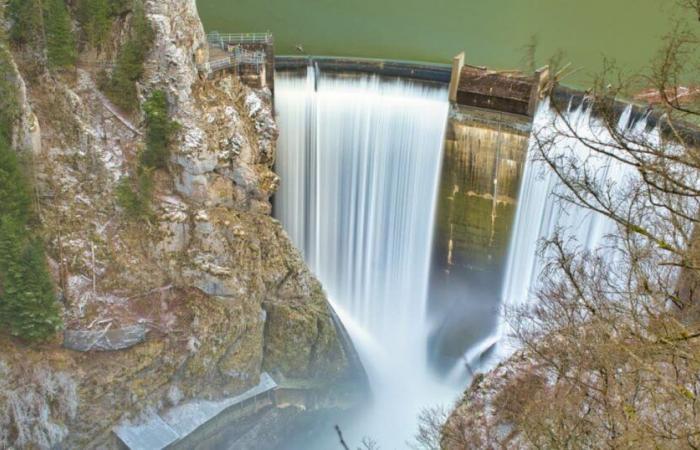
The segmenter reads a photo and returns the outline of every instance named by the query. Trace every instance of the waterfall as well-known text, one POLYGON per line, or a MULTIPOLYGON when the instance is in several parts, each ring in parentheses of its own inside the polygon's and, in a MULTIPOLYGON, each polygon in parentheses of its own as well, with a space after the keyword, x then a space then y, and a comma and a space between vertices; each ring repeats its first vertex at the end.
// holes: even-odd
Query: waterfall
MULTIPOLYGON (((547 256, 539 251, 540 243, 553 237, 559 231, 582 250, 604 252, 608 237, 615 232, 615 223, 601 214, 560 200, 558 195, 565 192, 566 188, 557 175, 538 155, 538 142, 548 142, 556 156, 574 158, 601 182, 614 189, 625 184, 629 173, 626 165, 590 150, 583 142, 593 142, 605 145, 613 142, 610 132, 599 120, 592 116, 592 107, 588 101, 564 113, 563 117, 551 109, 549 102, 545 101, 539 107, 533 121, 533 129, 528 151, 528 157, 522 178, 517 210, 510 245, 503 288, 502 301, 503 310, 498 327, 494 334, 476 346, 466 355, 467 359, 475 360, 481 355, 480 351, 496 346, 496 350, 480 368, 485 370, 509 356, 518 347, 507 338, 513 332, 506 315, 533 302, 538 285, 537 280, 543 269, 547 256), (579 138, 570 135, 569 125, 579 138)), ((631 106, 620 115, 617 126, 619 131, 629 130, 631 123, 631 106)), ((645 121, 634 123, 634 132, 644 133, 645 121)), ((608 252, 607 258, 614 257, 608 252)))
POLYGON ((426 352, 427 327, 426 308, 435 208, 448 106, 446 88, 423 83, 361 75, 349 77, 323 74, 309 66, 306 76, 277 73, 275 100, 280 131, 277 166, 282 182, 275 200, 275 213, 323 286, 352 337, 366 367, 375 399, 374 410, 364 414, 365 419, 350 440, 357 443, 364 433, 378 440, 382 448, 405 448, 405 442, 415 430, 415 422, 421 408, 439 402, 440 398, 427 367, 426 352))

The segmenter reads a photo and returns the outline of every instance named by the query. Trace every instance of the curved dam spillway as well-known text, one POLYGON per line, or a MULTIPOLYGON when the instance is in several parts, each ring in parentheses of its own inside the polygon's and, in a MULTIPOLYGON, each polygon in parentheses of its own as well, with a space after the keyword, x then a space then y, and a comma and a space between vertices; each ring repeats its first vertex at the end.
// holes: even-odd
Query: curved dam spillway
MULTIPOLYGON (((368 372, 375 400, 371 419, 358 426, 358 431, 382 440, 387 432, 371 426, 411 431, 422 406, 438 400, 435 390, 426 388, 432 377, 427 366, 427 299, 436 201, 448 104, 446 86, 365 75, 346 77, 323 73, 310 66, 303 74, 277 73, 275 99, 280 129, 277 168, 283 181, 275 203, 276 214, 321 281, 354 340, 368 372), (423 392, 432 398, 419 398, 423 392)), ((384 442, 387 448, 401 447, 408 436, 398 433, 396 442, 384 442)))
MULTIPOLYGON (((322 283, 357 348, 369 376, 374 401, 356 419, 340 422, 351 443, 366 435, 378 440, 380 448, 404 448, 415 432, 422 408, 451 405, 474 371, 507 357, 512 350, 504 339, 512 332, 501 310, 535 302, 536 279, 544 266, 538 243, 562 231, 592 252, 601 246, 612 225, 580 208, 560 209, 562 187, 554 174, 535 158, 539 140, 563 125, 546 100, 527 116, 527 80, 511 78, 497 103, 484 95, 483 77, 457 94, 457 102, 449 102, 447 84, 433 78, 444 71, 417 70, 410 64, 401 78, 399 65, 345 65, 345 72, 328 63, 278 71, 275 78, 275 100, 280 130, 277 165, 282 181, 275 203, 275 213, 322 283), (520 97, 506 97, 512 92, 520 92, 520 97), (499 107, 520 112, 510 114, 499 107)), ((603 177, 623 176, 606 161, 595 161, 574 138, 556 142, 555 150, 584 162, 603 177)), ((576 132, 603 142, 609 140, 586 105, 565 112, 576 132)), ((632 125, 628 107, 620 118, 620 131, 632 125)))

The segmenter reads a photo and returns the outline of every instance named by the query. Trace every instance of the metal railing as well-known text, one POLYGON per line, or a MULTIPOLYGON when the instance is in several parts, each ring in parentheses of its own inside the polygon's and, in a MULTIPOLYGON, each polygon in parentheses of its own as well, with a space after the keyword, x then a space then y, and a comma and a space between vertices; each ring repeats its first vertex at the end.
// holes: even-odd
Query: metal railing
POLYGON ((207 37, 209 44, 218 46, 223 49, 225 45, 248 44, 264 44, 269 45, 273 43, 273 34, 268 32, 262 33, 228 33, 224 34, 217 32, 211 32, 207 37))
POLYGON ((223 58, 206 63, 208 67, 207 68, 208 70, 213 72, 224 69, 233 67, 234 65, 233 61, 231 57, 226 57, 228 58, 223 58))
POLYGON ((233 59, 236 64, 242 64, 261 65, 265 64, 266 60, 266 53, 263 51, 252 51, 244 49, 239 46, 236 46, 233 53, 234 54, 233 59))
POLYGON ((254 65, 258 67, 263 66, 266 62, 266 56, 264 52, 249 52, 245 50, 237 48, 234 52, 234 56, 221 58, 207 62, 198 66, 199 69, 207 72, 215 72, 221 70, 237 67, 243 64, 254 65))

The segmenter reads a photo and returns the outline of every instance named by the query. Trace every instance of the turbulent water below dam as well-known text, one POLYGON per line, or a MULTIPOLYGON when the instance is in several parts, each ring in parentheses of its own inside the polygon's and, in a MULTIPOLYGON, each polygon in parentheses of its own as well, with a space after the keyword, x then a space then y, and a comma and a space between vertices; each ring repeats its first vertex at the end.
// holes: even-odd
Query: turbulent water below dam
MULTIPOLYGON (((431 329, 429 288, 438 191, 449 106, 445 86, 366 75, 323 74, 311 65, 304 73, 277 73, 275 99, 280 131, 277 166, 282 182, 275 204, 275 213, 325 288, 332 303, 351 336, 368 373, 373 400, 356 416, 337 420, 350 444, 359 443, 363 436, 371 436, 382 449, 405 449, 416 431, 420 410, 437 405, 450 406, 470 379, 470 368, 486 368, 510 354, 514 348, 505 338, 512 330, 501 314, 489 337, 479 342, 463 342, 467 353, 451 368, 430 366, 428 355, 431 329)), ((504 270, 496 290, 504 308, 513 309, 534 302, 537 280, 545 264, 538 244, 560 232, 592 252, 602 248, 615 226, 602 216, 560 201, 564 187, 536 156, 539 143, 565 125, 544 101, 535 115, 520 185, 520 192, 504 270)), ((555 153, 581 160, 602 183, 624 183, 627 175, 607 159, 595 156, 575 138, 561 138, 554 142, 555 153)), ((585 104, 565 113, 566 120, 581 136, 601 142, 611 139, 585 104)), ((307 449, 326 448, 336 439, 332 428, 315 443, 305 443, 307 449)), ((467 286, 460 294, 465 302, 489 301, 467 286)), ((628 129, 630 124, 630 108, 620 118, 619 129, 628 129)), ((471 319, 490 323, 495 317, 482 316, 471 319)), ((643 132, 644 120, 634 125, 643 132)))

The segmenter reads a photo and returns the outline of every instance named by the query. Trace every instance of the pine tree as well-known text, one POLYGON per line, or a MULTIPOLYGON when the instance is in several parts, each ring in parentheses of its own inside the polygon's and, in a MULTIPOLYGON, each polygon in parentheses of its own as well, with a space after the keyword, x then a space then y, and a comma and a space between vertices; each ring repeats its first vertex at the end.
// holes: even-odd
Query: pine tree
POLYGON ((53 68, 65 68, 74 66, 77 57, 75 40, 72 29, 71 22, 71 18, 64 0, 46 0, 45 15, 46 44, 49 66, 53 68))
POLYGON ((25 178, 22 173, 16 153, 10 149, 5 140, 0 137, 0 217, 9 217, 18 222, 23 223, 28 223, 30 217, 31 199, 30 190, 25 178))
POLYGON ((108 96, 115 104, 127 111, 134 111, 138 105, 136 82, 140 80, 144 70, 143 66, 144 60, 153 40, 153 31, 147 19, 142 5, 136 0, 134 7, 130 39, 124 44, 119 53, 114 71, 105 89, 108 96))
POLYGON ((110 6, 107 0, 81 0, 78 7, 78 18, 81 25, 87 42, 94 47, 98 47, 103 44, 109 33, 111 23, 109 15, 110 6))
POLYGON ((147 127, 147 131, 146 149, 141 155, 140 160, 140 164, 147 168, 158 169, 166 169, 170 156, 170 142, 172 135, 176 130, 178 125, 169 118, 168 109, 168 102, 164 91, 154 91, 144 105, 144 110, 146 115, 147 127))
POLYGON ((45 339, 55 333, 61 326, 60 312, 55 299, 54 291, 41 242, 30 227, 31 211, 31 191, 14 152, 0 135, 0 328, 7 329, 14 335, 30 341, 45 339))
MULTIPOLYGON (((62 325, 53 287, 46 264, 44 252, 40 242, 36 240, 26 240, 21 244, 13 244, 9 245, 11 251, 9 261, 5 261, 2 277, 2 295, 0 299, 0 319, 14 336, 31 341, 44 340, 58 331, 62 325)), ((21 242, 21 231, 6 220, 0 229, 0 240, 6 241, 8 237, 14 238, 17 242, 21 242)))
POLYGON ((10 0, 8 5, 7 15, 11 23, 10 38, 15 45, 24 46, 29 46, 38 49, 42 47, 44 32, 42 0, 10 0))
MULTIPOLYGON (((15 80, 16 75, 11 68, 11 56, 4 42, 0 42, 0 139, 4 139, 8 142, 12 141, 12 135, 13 127, 19 117, 20 109, 15 80)), ((0 165, 0 170, 5 166, 0 165)))
POLYGON ((178 123, 170 119, 168 111, 168 102, 164 91, 154 91, 144 105, 147 128, 146 147, 139 155, 135 176, 124 177, 117 188, 117 197, 119 204, 130 218, 146 218, 150 212, 150 203, 154 187, 153 172, 159 169, 167 169, 167 165, 170 158, 170 145, 173 135, 179 127, 178 123))

